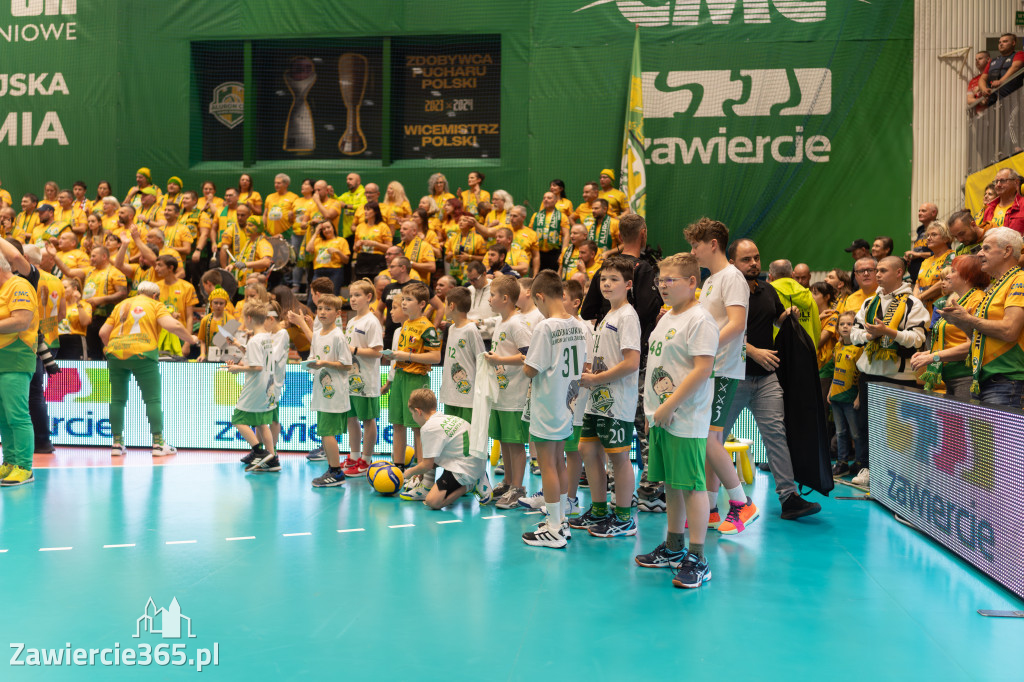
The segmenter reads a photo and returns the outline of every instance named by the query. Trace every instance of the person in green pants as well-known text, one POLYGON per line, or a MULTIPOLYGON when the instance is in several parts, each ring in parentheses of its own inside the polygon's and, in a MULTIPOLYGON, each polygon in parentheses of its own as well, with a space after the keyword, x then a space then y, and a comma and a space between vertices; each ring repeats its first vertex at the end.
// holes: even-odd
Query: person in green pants
POLYGON ((124 456, 127 452, 124 442, 124 420, 130 377, 134 376, 142 394, 153 438, 152 456, 164 456, 176 453, 176 449, 165 442, 163 436, 163 417, 161 399, 161 382, 157 351, 160 329, 164 329, 180 338, 183 342, 195 344, 199 341, 174 317, 169 309, 159 302, 160 288, 155 282, 141 282, 138 288, 138 295, 124 300, 117 305, 99 332, 108 364, 111 388, 110 419, 113 440, 111 456, 124 456))
POLYGON ((34 434, 29 409, 29 384, 36 367, 37 358, 35 353, 39 325, 38 302, 35 289, 26 279, 12 274, 10 262, 0 253, 0 441, 3 445, 3 463, 0 467, 0 487, 17 486, 34 482, 32 469, 34 434))

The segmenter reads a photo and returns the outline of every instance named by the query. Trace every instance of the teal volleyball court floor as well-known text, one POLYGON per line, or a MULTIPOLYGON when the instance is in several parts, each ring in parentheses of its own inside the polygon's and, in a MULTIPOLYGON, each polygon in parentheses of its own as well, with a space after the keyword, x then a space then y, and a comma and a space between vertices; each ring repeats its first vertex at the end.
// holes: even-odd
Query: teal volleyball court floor
MULTIPOLYGON (((638 537, 605 540, 577 533, 566 551, 524 546, 519 535, 541 516, 479 507, 471 496, 444 512, 374 495, 362 478, 337 489, 312 489, 308 483, 325 465, 286 455, 282 474, 244 475, 235 454, 185 453, 157 467, 143 451, 133 451, 121 467, 103 465, 103 451, 62 449, 52 468, 38 468, 34 485, 0 491, 0 575, 3 587, 0 639, 9 646, 2 679, 179 679, 194 676, 199 657, 209 658, 203 678, 228 679, 584 680, 684 679, 783 680, 1013 680, 1024 674, 1024 620, 980 618, 975 609, 1022 609, 1021 602, 870 502, 824 499, 822 514, 796 522, 781 521, 770 477, 759 472, 750 491, 763 514, 745 533, 728 539, 710 532, 707 548, 714 578, 697 591, 673 589, 669 571, 638 568, 631 557, 656 546, 665 536, 665 515, 641 514, 638 537), (94 665, 53 666, 55 655, 72 655, 95 648, 94 665), (120 658, 126 650, 153 659, 149 666, 128 666, 120 658), (52 665, 27 666, 33 650, 52 665), (185 661, 182 667, 157 665, 157 658, 185 661)), ((834 495, 860 494, 841 487, 834 495)))

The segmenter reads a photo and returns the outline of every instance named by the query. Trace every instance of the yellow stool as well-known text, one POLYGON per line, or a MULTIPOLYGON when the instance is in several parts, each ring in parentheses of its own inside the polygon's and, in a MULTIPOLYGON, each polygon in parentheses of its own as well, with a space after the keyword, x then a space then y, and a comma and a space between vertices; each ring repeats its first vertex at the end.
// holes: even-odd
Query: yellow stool
POLYGON ((752 465, 749 451, 753 442, 747 439, 738 439, 735 441, 724 443, 725 449, 732 454, 738 478, 745 483, 749 484, 753 483, 754 478, 752 465))
POLYGON ((490 454, 490 462, 492 466, 496 466, 498 462, 501 455, 501 445, 499 441, 495 440, 492 447, 490 454))

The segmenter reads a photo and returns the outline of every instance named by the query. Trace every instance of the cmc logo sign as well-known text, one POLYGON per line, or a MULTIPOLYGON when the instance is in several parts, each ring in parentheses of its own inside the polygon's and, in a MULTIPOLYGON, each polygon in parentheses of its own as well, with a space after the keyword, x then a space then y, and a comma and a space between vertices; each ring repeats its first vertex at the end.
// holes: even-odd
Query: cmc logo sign
POLYGON ((783 69, 676 71, 665 72, 644 72, 642 76, 644 111, 645 119, 668 118, 681 114, 695 118, 712 118, 730 115, 740 117, 828 115, 831 111, 831 70, 826 68, 781 68, 783 69))
POLYGON ((723 25, 734 23, 734 18, 739 18, 745 24, 768 24, 772 22, 771 7, 784 19, 798 23, 813 23, 826 21, 826 0, 666 0, 654 6, 641 0, 596 0, 575 11, 580 12, 602 5, 614 3, 621 15, 633 24, 644 27, 679 26, 699 26, 702 12, 706 12, 712 24, 723 25), (736 12, 738 4, 742 11, 736 12))
POLYGON ((15 17, 32 17, 45 15, 49 16, 60 15, 77 15, 77 0, 11 0, 11 15, 15 17))

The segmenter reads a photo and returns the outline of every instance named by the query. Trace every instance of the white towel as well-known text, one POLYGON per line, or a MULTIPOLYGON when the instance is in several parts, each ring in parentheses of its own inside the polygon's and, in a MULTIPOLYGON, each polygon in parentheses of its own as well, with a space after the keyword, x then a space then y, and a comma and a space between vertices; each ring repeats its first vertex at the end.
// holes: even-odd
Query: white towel
POLYGON ((494 404, 497 400, 499 391, 496 374, 491 364, 486 360, 485 353, 480 353, 477 357, 474 387, 473 408, 473 418, 470 428, 470 455, 483 459, 489 459, 490 454, 488 448, 488 429, 490 413, 494 404))

